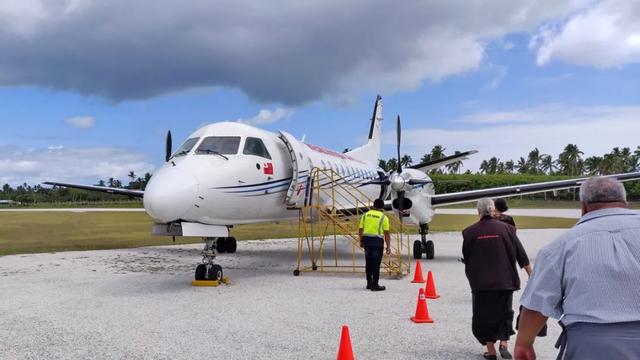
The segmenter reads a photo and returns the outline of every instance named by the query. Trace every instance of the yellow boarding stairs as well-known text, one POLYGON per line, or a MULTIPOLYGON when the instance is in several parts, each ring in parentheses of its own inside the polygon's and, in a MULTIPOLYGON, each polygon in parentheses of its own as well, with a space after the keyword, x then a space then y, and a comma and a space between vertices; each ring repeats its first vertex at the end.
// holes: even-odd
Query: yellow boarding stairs
MULTIPOLYGON (((293 274, 297 276, 307 271, 361 273, 365 271, 364 262, 364 250, 360 246, 358 232, 360 217, 372 206, 373 201, 357 188, 358 182, 352 183, 347 181, 335 171, 329 169, 311 168, 305 187, 305 199, 296 208, 300 210, 297 261, 297 266, 293 274), (308 261, 305 265, 305 252, 308 261)), ((403 226, 395 213, 386 212, 390 222, 391 236, 391 255, 384 255, 381 267, 381 275, 387 274, 390 278, 399 278, 410 272, 411 253, 409 236, 403 233, 403 226)))

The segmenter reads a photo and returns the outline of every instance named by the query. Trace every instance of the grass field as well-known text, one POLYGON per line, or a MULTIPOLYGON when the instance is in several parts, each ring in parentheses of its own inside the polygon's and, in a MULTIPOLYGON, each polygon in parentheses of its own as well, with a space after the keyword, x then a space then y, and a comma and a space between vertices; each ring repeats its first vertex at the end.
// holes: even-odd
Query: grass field
MULTIPOLYGON (((134 213, 116 212, 94 213, 44 212, 33 213, 11 212, 1 212, 0 217, 0 255, 78 250, 88 250, 122 248, 173 244, 172 239, 167 237, 151 237, 150 232, 152 221, 144 212, 134 213)), ((297 222, 283 222, 278 224, 273 223, 235 226, 231 234, 239 240, 274 238, 297 238, 297 222)), ((477 220, 477 216, 467 215, 436 215, 430 226, 431 231, 459 231, 477 220)), ((519 228, 566 228, 575 224, 575 220, 567 219, 530 217, 516 217, 519 228)), ((201 243, 201 238, 182 238, 178 237, 175 243, 201 243)), ((417 233, 417 229, 411 227, 408 232, 417 233)))

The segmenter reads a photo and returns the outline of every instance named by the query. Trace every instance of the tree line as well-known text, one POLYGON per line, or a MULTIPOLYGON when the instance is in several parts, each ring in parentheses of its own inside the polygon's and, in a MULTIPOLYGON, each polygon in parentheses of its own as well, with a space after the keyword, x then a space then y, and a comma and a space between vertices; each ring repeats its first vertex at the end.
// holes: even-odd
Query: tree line
MULTIPOLYGON (((95 202, 128 200, 129 197, 121 195, 115 195, 106 193, 76 189, 72 189, 59 187, 44 187, 40 184, 34 185, 24 183, 14 188, 8 184, 4 184, 0 192, 0 200, 11 200, 25 204, 38 203, 79 202, 95 202)), ((129 183, 125 185, 122 181, 114 178, 110 178, 106 180, 100 180, 94 185, 129 189, 144 190, 152 175, 148 172, 141 176, 136 175, 134 171, 130 171, 128 174, 129 183)))
MULTIPOLYGON (((640 171, 640 145, 633 151, 628 147, 615 147, 608 153, 598 156, 584 157, 584 153, 574 144, 567 144, 561 153, 554 158, 551 154, 542 154, 538 148, 531 150, 526 156, 522 156, 515 160, 502 160, 496 157, 492 157, 482 161, 479 168, 475 173, 492 175, 497 174, 516 174, 562 176, 584 176, 605 175, 628 172, 640 171)), ((443 174, 459 174, 463 164, 462 160, 431 171, 430 175, 443 174)), ((441 145, 435 145, 430 153, 423 155, 418 164, 448 156, 441 145)), ((379 166, 389 172, 397 167, 397 158, 392 158, 388 160, 380 160, 379 166)), ((402 155, 400 162, 403 167, 413 166, 413 159, 408 155, 402 155)), ((467 170, 465 174, 472 174, 472 170, 467 170)), ((457 151, 453 155, 461 153, 457 151)))

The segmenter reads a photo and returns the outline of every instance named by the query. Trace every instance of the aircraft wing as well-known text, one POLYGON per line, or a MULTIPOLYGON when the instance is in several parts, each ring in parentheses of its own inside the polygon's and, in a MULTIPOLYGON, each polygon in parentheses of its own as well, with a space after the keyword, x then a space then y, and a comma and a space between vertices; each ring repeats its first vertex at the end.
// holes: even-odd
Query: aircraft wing
POLYGON ((134 190, 128 189, 107 187, 91 185, 76 184, 53 182, 44 182, 44 184, 70 188, 82 189, 92 191, 102 192, 119 195, 124 195, 138 198, 142 198, 145 192, 141 190, 134 190))
POLYGON ((463 160, 468 159, 469 156, 474 154, 478 152, 477 150, 471 150, 454 155, 448 156, 442 158, 421 163, 416 165, 410 166, 410 168, 419 170, 425 172, 442 167, 443 166, 463 160))
MULTIPOLYGON (((441 207, 453 204, 472 202, 485 197, 507 197, 551 191, 569 189, 578 187, 589 178, 576 178, 578 179, 563 180, 511 186, 474 190, 435 195, 431 196, 432 207, 441 207)), ((636 180, 640 180, 640 172, 627 173, 605 176, 615 178, 621 182, 636 180)))

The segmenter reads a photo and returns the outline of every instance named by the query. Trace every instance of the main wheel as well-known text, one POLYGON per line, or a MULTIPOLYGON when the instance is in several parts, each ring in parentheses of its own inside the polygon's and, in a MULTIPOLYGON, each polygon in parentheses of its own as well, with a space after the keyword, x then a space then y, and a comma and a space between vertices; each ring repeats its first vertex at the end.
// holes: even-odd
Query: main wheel
POLYGON ((197 266, 195 272, 195 280, 199 281, 201 280, 205 280, 206 278, 206 274, 207 270, 205 265, 203 264, 201 264, 197 266))
POLYGON ((226 239, 221 237, 217 239, 216 244, 216 249, 218 253, 223 253, 227 252, 227 245, 228 243, 226 239))
POLYGON ((208 274, 208 280, 210 280, 219 281, 223 279, 223 274, 222 267, 219 265, 213 264, 210 268, 208 274))
POLYGON ((224 241, 225 245, 225 249, 227 253, 235 253, 237 249, 237 242, 235 238, 233 237, 229 237, 224 241))
POLYGON ((429 259, 433 259, 435 255, 435 250, 433 241, 429 240, 426 244, 426 258, 429 259))
POLYGON ((413 244, 413 255, 414 259, 421 259, 422 257, 422 244, 420 240, 415 240, 413 244))

